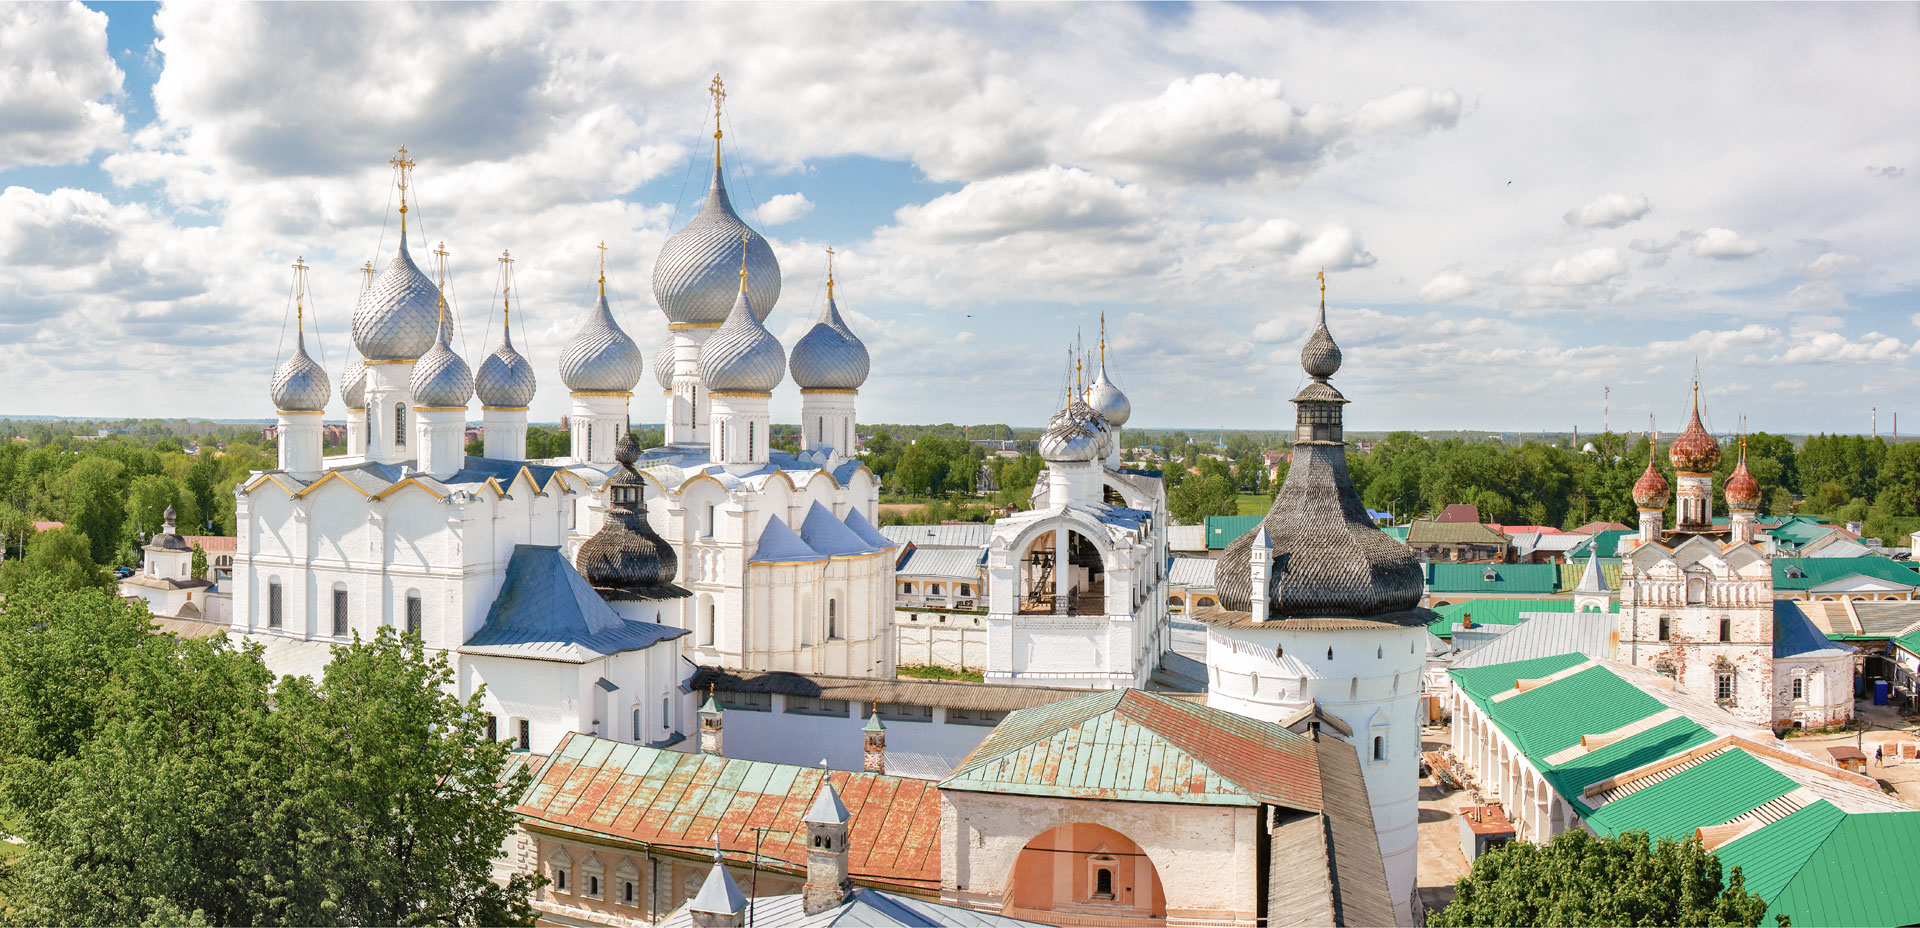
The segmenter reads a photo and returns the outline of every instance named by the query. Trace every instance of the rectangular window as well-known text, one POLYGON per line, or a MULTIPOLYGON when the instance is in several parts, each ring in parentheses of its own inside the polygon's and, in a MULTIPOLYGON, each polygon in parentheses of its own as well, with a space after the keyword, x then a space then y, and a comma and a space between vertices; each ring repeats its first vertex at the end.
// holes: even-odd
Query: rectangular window
POLYGON ((1799 701, 1805 698, 1804 693, 1804 684, 1805 682, 1803 678, 1794 678, 1792 681, 1792 697, 1795 701, 1799 701))
POLYGON ((496 742, 499 740, 498 731, 498 720, 493 714, 487 714, 485 721, 486 738, 490 742, 496 742))
POLYGON ((518 723, 518 728, 517 749, 529 752, 531 748, 530 721, 522 718, 518 723))
POLYGON ((1722 700, 1730 700, 1734 698, 1735 691, 1734 682, 1734 675, 1730 673, 1722 673, 1717 676, 1716 691, 1716 698, 1722 700))
POLYGON ((725 710, 733 710, 763 712, 770 712, 772 707, 771 694, 767 693, 721 692, 715 694, 720 706, 725 710))
POLYGON ((337 637, 345 637, 348 633, 348 592, 343 589, 335 589, 333 593, 333 627, 332 634, 337 637))
POLYGON ((282 587, 278 579, 269 581, 268 592, 268 626, 274 628, 281 628, 283 623, 282 600, 282 587))
POLYGON ((849 704, 847 700, 788 695, 785 701, 785 712, 793 714, 847 717, 849 704))
POLYGON ((971 725, 983 725, 987 726, 996 725, 1006 717, 1006 712, 989 710, 948 708, 946 714, 946 718, 949 723, 971 725))
POLYGON ((421 633, 422 615, 422 600, 418 594, 408 594, 406 601, 405 627, 407 634, 418 637, 421 633))

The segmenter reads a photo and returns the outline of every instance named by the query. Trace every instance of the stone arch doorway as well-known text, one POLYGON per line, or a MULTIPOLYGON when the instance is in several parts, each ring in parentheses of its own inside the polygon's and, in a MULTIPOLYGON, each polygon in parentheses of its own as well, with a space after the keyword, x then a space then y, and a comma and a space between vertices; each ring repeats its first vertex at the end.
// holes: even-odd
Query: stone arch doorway
POLYGON ((1156 866, 1139 846, 1117 830, 1090 823, 1070 823, 1046 830, 1029 841, 1017 856, 1003 914, 1043 921, 1053 921, 1039 915, 1070 916, 1073 924, 1144 924, 1167 917, 1165 897, 1156 866))

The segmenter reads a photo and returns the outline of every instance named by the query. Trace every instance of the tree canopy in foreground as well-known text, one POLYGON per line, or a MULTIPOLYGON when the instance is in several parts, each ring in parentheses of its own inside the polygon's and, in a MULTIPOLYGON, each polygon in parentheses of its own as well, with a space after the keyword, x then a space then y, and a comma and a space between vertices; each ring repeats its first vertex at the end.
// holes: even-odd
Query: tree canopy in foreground
POLYGON ((222 636, 196 641, 151 633, 147 610, 102 592, 35 583, 9 592, 0 607, 0 817, 26 841, 25 852, 0 875, 0 921, 24 924, 174 924, 427 925, 530 924, 532 877, 521 875, 505 888, 489 880, 492 859, 514 826, 514 801, 527 784, 526 771, 504 781, 507 746, 487 740, 478 696, 462 701, 448 694, 452 676, 444 657, 427 655, 418 640, 383 629, 374 640, 338 647, 321 680, 271 677, 256 646, 237 650, 222 636))
POLYGON ((1746 890, 1738 867, 1723 878, 1720 860, 1706 851, 1696 837, 1680 843, 1666 837, 1651 843, 1646 833, 1637 831, 1602 839, 1576 827, 1543 845, 1514 841, 1477 858, 1468 876, 1457 881, 1454 899, 1446 908, 1428 914, 1427 924, 1436 928, 1455 926, 1758 926, 1768 904, 1746 890))

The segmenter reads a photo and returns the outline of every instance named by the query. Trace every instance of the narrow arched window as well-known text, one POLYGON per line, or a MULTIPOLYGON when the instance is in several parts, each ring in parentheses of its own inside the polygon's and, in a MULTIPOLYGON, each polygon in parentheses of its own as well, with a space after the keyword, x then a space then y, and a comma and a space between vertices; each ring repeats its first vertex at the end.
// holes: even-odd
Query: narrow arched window
POLYGON ((702 623, 700 641, 702 645, 711 646, 715 644, 716 622, 716 606, 712 603, 708 603, 702 623))
POLYGON ((1670 618, 1666 616, 1661 616, 1658 620, 1658 640, 1663 641, 1670 640, 1670 618))
POLYGON ((593 423, 589 422, 585 428, 584 457, 591 458, 594 456, 593 430, 593 423))
POLYGON ((348 632, 348 591, 342 586, 336 586, 333 592, 333 611, 332 634, 337 637, 345 637, 348 632))
POLYGON ((747 449, 746 456, 748 460, 753 460, 756 455, 756 428, 750 420, 748 424, 747 449))
POLYGON ((1094 895, 1102 898, 1111 899, 1113 895, 1112 870, 1108 868, 1100 868, 1096 870, 1095 889, 1094 895))
POLYGON ((422 624, 422 599, 419 591, 409 591, 406 596, 405 605, 405 629, 407 634, 416 637, 421 636, 422 624))
POLYGON ((644 736, 643 711, 641 707, 635 706, 632 711, 632 734, 633 740, 637 743, 644 740, 644 736))
POLYGON ((825 435, 824 421, 824 417, 817 417, 816 439, 823 445, 828 441, 825 435))
POLYGON ((394 441, 397 448, 406 446, 406 408, 404 403, 395 403, 395 430, 394 441))
POLYGON ((1387 760, 1384 736, 1375 736, 1373 739, 1373 760, 1378 762, 1387 760))
POLYGON ((827 606, 827 636, 830 640, 839 638, 837 623, 837 600, 829 599, 827 606))
POLYGON ((268 584, 268 625, 272 628, 280 628, 283 624, 283 596, 282 585, 278 578, 271 578, 268 584))
POLYGON ((698 404, 698 385, 691 387, 690 394, 690 426, 697 428, 698 424, 698 418, 697 414, 698 404))
POLYGON ((1722 617, 1719 622, 1719 640, 1723 642, 1728 642, 1732 640, 1732 625, 1730 617, 1722 617))

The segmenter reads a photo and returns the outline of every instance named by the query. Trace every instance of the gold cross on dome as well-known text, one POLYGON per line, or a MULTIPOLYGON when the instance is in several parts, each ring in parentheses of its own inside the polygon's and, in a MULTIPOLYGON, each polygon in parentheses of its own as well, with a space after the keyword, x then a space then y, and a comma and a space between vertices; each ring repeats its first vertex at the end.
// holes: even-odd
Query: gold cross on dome
POLYGON ((719 137, 723 102, 727 96, 722 78, 717 72, 710 83, 709 92, 713 100, 716 137, 719 137))

